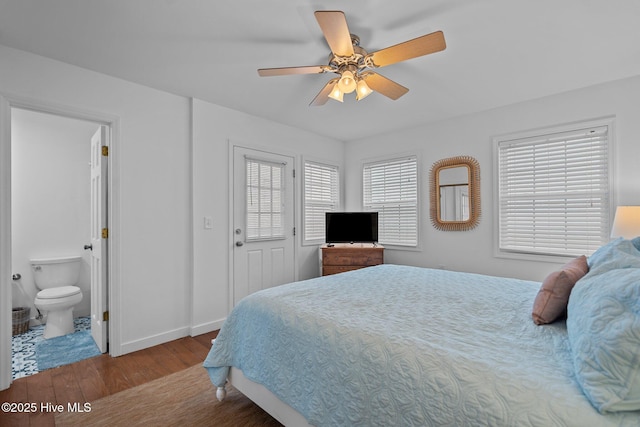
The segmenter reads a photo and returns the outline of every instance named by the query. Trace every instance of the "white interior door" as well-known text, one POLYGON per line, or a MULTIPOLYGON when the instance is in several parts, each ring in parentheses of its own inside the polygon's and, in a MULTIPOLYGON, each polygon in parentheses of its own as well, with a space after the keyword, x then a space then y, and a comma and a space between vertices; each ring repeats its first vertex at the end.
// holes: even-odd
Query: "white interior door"
POLYGON ((91 333, 99 349, 103 353, 107 351, 107 322, 108 318, 107 311, 107 244, 108 240, 107 215, 107 174, 108 144, 109 130, 108 126, 100 126, 91 140, 91 159, 90 163, 91 169, 91 252, 90 260, 91 268, 91 333))
POLYGON ((233 304, 253 292, 293 281, 295 276, 294 251, 294 158, 240 147, 233 147, 233 304))

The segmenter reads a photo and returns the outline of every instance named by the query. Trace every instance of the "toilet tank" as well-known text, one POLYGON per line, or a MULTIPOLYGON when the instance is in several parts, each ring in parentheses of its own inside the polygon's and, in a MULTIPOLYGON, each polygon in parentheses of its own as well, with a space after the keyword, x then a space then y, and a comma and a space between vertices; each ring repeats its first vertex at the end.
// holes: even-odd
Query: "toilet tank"
POLYGON ((79 279, 81 256, 72 256, 70 257, 63 257, 35 259, 29 260, 32 267, 34 280, 36 287, 41 290, 63 286, 71 286, 76 285, 79 279))

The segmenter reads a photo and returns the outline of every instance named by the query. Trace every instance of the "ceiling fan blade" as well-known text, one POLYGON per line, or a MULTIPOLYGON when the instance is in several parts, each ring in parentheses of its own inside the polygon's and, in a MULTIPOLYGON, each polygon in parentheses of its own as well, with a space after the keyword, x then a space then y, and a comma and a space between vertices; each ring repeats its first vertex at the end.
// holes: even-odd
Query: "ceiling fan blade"
POLYGON ((389 47, 388 47, 372 53, 369 55, 373 62, 377 67, 381 67, 410 59, 444 50, 446 47, 444 36, 442 31, 438 31, 389 47))
POLYGON ((327 66, 321 65, 315 66, 307 66, 293 67, 271 68, 258 69, 258 74, 263 77, 268 76, 290 75, 301 74, 306 74, 323 73, 327 70, 327 66))
POLYGON ((312 106, 321 106, 325 104, 328 100, 332 89, 339 79, 340 78, 334 78, 329 81, 318 94, 309 105, 312 106))
POLYGON ((363 75, 363 78, 368 86, 373 90, 382 94, 383 95, 388 97, 393 100, 396 100, 408 92, 409 89, 379 74, 373 72, 369 72, 363 75))
POLYGON ((354 55, 354 51, 351 37, 344 13, 341 11, 316 11, 315 15, 327 42, 332 52, 338 56, 348 57, 354 55))

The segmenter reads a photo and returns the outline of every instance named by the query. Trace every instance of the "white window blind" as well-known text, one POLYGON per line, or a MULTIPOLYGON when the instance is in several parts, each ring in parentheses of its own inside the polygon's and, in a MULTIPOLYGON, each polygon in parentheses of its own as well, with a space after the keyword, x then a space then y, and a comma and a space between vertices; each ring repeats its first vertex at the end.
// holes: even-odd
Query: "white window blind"
POLYGON ((609 240, 610 219, 609 146, 609 126, 601 126, 580 129, 572 131, 498 142, 499 182, 499 247, 500 251, 566 256, 589 255, 609 240))
POLYGON ((363 205, 365 210, 378 212, 379 220, 378 226, 380 243, 389 245, 412 246, 417 246, 418 239, 417 168, 417 157, 410 157, 365 164, 363 170, 363 205))
POLYGON ((256 159, 245 158, 246 170, 246 210, 247 214, 246 237, 248 241, 280 239, 284 238, 283 220, 284 212, 284 187, 283 174, 285 165, 256 159))
POLYGON ((306 161, 304 169, 304 241, 324 241, 325 235, 325 212, 338 210, 339 206, 339 175, 337 166, 328 165, 306 161))

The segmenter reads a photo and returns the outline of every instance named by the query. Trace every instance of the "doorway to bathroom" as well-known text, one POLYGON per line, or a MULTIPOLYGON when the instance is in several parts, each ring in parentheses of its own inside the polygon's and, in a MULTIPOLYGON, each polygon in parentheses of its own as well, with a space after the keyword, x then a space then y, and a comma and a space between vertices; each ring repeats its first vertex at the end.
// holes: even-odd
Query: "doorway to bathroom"
MULTIPOLYGON (((87 119, 29 109, 11 107, 11 229, 12 307, 28 307, 31 312, 31 323, 37 326, 45 313, 40 313, 33 303, 38 290, 33 279, 30 260, 36 258, 50 258, 76 256, 82 257, 81 270, 77 285, 83 293, 83 300, 74 307, 75 325, 85 325, 73 335, 89 331, 95 345, 87 354, 87 358, 95 355, 95 347, 100 353, 107 352, 107 328, 108 322, 107 293, 107 193, 108 189, 107 166, 110 127, 106 124, 87 119)), ((35 369, 21 359, 17 365, 27 371, 35 369)), ((38 359, 34 346, 31 365, 38 359)), ((16 354, 11 354, 15 371, 16 354)), ((74 349, 69 348, 68 354, 75 354, 74 349)))

